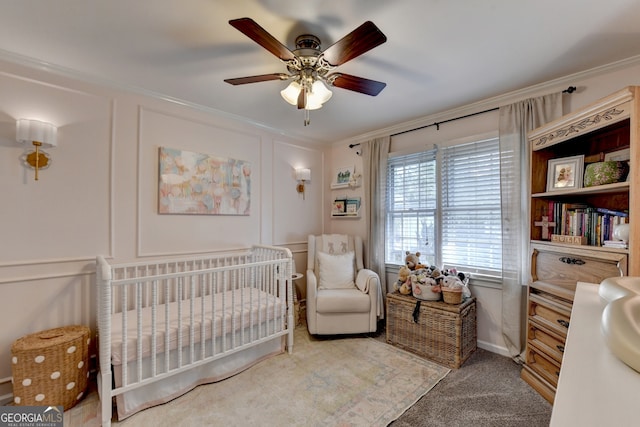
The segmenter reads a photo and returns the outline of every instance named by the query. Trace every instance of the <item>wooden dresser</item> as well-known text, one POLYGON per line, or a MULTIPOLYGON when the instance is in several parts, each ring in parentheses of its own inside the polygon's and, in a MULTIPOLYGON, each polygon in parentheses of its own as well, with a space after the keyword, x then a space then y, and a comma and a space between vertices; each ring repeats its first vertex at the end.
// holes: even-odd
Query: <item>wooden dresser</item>
POLYGON ((572 309, 577 282, 600 283, 604 278, 629 274, 640 276, 640 221, 633 221, 634 207, 640 206, 640 173, 636 165, 640 164, 640 87, 626 88, 529 133, 528 138, 531 149, 530 196, 531 276, 527 292, 526 358, 521 374, 522 378, 553 404, 563 361, 566 338, 572 315, 572 309), (583 165, 609 158, 617 159, 626 154, 631 166, 627 181, 588 187, 582 185, 583 165), (606 211, 615 211, 622 220, 630 222, 630 235, 628 248, 603 247, 604 229, 589 228, 591 224, 598 224, 606 211), (566 166, 573 172, 575 181, 565 187, 565 182, 558 186, 556 170, 566 166))
POLYGON ((553 403, 564 353, 565 343, 570 322, 576 282, 589 280, 598 283, 608 277, 627 275, 627 255, 623 253, 611 252, 578 247, 567 248, 539 242, 532 244, 532 282, 528 288, 528 307, 526 362, 520 376, 550 402, 553 403))

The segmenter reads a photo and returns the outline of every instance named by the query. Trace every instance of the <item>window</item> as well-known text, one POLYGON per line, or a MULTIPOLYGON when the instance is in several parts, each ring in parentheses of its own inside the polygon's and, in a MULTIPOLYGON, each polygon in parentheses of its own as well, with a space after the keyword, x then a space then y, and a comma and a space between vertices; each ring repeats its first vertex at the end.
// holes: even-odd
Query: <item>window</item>
POLYGON ((403 264, 405 251, 420 252, 420 260, 425 264, 456 268, 462 271, 495 277, 501 275, 502 244, 501 239, 500 164, 498 138, 492 138, 414 154, 391 157, 388 162, 386 242, 386 262, 392 264, 403 264))
POLYGON ((420 252, 420 261, 426 264, 434 264, 436 260, 435 244, 435 220, 437 200, 436 165, 436 149, 425 152, 403 156, 393 157, 388 160, 387 170, 386 253, 386 262, 393 264, 404 264, 405 251, 420 252))

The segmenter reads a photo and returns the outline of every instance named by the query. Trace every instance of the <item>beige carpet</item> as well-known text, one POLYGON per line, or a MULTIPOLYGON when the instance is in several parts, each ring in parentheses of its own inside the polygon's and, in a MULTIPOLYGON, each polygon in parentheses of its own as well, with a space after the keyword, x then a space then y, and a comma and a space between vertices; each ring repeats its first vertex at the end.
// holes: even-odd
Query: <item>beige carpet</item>
MULTIPOLYGON (((294 354, 283 354, 269 359, 233 377, 218 383, 200 386, 188 393, 166 404, 143 411, 114 425, 125 426, 385 426, 398 417, 447 375, 448 369, 374 339, 365 337, 325 339, 317 339, 309 336, 304 325, 296 328, 294 354)), ((78 405, 65 413, 64 426, 90 426, 99 424, 96 415, 98 401, 96 393, 92 392, 78 405)))

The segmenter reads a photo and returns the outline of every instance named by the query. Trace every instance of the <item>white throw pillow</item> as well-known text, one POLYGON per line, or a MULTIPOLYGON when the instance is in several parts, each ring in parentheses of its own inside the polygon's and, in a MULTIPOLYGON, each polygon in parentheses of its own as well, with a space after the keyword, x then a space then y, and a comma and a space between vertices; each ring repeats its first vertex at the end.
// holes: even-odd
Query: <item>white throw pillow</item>
POLYGON ((336 289, 353 288, 355 285, 354 278, 355 274, 354 257, 354 252, 348 252, 338 255, 334 255, 322 252, 318 252, 319 276, 319 289, 336 289))

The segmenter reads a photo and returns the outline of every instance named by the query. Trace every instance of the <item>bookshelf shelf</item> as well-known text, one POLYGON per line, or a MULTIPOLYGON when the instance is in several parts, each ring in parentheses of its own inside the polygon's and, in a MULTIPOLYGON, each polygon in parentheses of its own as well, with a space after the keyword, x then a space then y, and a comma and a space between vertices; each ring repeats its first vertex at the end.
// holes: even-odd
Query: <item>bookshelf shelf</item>
POLYGON ((577 196, 596 195, 616 193, 624 192, 628 192, 630 187, 630 182, 620 182, 618 183, 614 183, 591 187, 582 188, 574 190, 560 190, 551 192, 535 193, 530 196, 533 198, 560 198, 568 196, 577 196))

